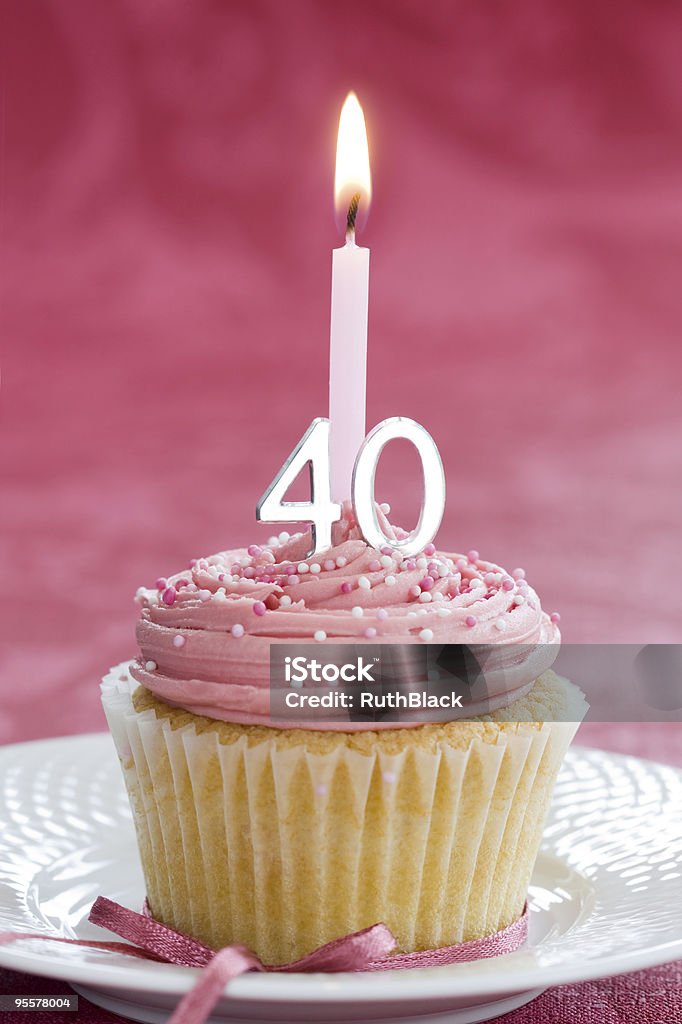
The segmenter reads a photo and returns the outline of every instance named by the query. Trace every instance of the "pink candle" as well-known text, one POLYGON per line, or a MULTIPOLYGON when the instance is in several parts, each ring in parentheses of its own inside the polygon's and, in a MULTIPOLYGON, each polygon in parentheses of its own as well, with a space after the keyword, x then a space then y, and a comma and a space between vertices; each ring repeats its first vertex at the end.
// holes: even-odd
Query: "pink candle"
POLYGON ((330 467, 332 500, 342 502, 350 497, 352 473, 356 456, 365 436, 366 396, 366 361, 369 270, 369 249, 357 246, 355 240, 356 227, 366 219, 371 195, 371 183, 367 139, 363 111, 354 93, 350 93, 345 102, 340 117, 336 159, 335 202, 337 216, 343 224, 346 234, 346 245, 333 251, 330 350, 330 467))

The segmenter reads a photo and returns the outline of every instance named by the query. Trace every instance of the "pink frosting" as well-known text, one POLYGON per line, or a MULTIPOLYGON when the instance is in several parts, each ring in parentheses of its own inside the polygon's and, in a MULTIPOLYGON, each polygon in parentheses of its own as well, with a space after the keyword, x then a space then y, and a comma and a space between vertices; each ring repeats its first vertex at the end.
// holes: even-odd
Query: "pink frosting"
MULTIPOLYGON (((132 675, 163 701, 201 715, 237 723, 292 727, 292 722, 276 722, 269 718, 270 645, 274 642, 314 642, 322 630, 328 643, 433 643, 501 644, 498 671, 485 670, 492 708, 504 706, 528 691, 537 677, 555 660, 560 631, 541 608, 537 595, 524 579, 513 578, 498 566, 476 556, 436 552, 405 560, 395 548, 373 549, 362 539, 349 509, 335 529, 333 548, 313 558, 303 558, 310 544, 310 535, 282 535, 282 542, 222 552, 195 562, 188 570, 159 581, 158 589, 137 591, 142 610, 136 633, 142 657, 132 665, 132 675), (424 603, 417 595, 417 588, 432 598, 424 603), (297 571, 303 561, 309 571, 297 571), (359 606, 362 616, 352 613, 359 606)), ((309 728, 347 730, 405 727, 405 722, 363 723, 340 718, 334 721, 309 723, 309 728)), ((382 520, 386 536, 401 537, 403 533, 382 520)), ((477 709, 469 706, 461 715, 477 714, 477 709)))

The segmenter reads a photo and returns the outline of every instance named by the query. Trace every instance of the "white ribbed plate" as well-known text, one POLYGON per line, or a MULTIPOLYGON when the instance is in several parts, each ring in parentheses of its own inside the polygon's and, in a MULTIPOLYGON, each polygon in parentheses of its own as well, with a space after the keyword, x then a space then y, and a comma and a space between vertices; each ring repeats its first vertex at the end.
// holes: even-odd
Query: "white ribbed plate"
MULTIPOLYGON (((341 1021, 416 1020, 425 1015, 463 1024, 488 1019, 524 1003, 549 986, 632 971, 682 957, 682 772, 672 767, 575 747, 563 767, 530 894, 531 932, 528 948, 505 957, 425 970, 339 975, 245 975, 235 980, 212 1021, 341 1021)), ((112 937, 87 923, 87 911, 99 893, 137 909, 145 895, 130 815, 111 738, 105 734, 48 740, 0 749, 0 930, 34 931, 79 938, 112 937)), ((195 970, 135 960, 119 954, 29 939, 0 948, 0 966, 70 982, 91 1000, 138 1021, 160 1022, 195 980, 195 970)))

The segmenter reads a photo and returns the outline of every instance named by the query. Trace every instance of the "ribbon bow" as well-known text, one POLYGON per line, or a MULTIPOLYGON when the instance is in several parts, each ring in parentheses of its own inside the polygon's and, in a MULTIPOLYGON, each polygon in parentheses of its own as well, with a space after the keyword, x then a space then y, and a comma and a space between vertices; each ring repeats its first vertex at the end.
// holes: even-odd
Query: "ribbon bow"
POLYGON ((519 919, 495 934, 460 944, 419 952, 390 955, 397 945, 395 938, 386 924, 379 923, 326 944, 300 959, 283 965, 265 966, 246 946, 234 945, 216 951, 185 934, 174 930, 153 918, 146 903, 142 915, 101 896, 94 903, 89 916, 91 922, 120 936, 133 944, 114 942, 69 939, 37 933, 8 932, 0 934, 0 945, 22 938, 40 938, 120 952, 145 959, 199 968, 201 972, 195 986, 183 997, 167 1024, 204 1024, 231 980, 248 971, 269 972, 337 972, 372 971, 440 966, 496 956, 515 951, 525 943, 528 932, 528 905, 519 919))

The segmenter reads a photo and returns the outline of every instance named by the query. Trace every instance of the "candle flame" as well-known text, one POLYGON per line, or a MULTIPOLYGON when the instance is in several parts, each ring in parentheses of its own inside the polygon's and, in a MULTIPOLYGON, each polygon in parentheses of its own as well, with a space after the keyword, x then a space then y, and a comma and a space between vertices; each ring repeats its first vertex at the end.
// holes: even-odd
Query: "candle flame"
POLYGON ((364 224, 368 213, 371 197, 371 178, 367 137, 364 114, 355 92, 350 91, 345 101, 340 116, 337 142, 335 180, 335 208, 339 226, 347 229, 347 233, 354 235, 355 224, 364 224))

